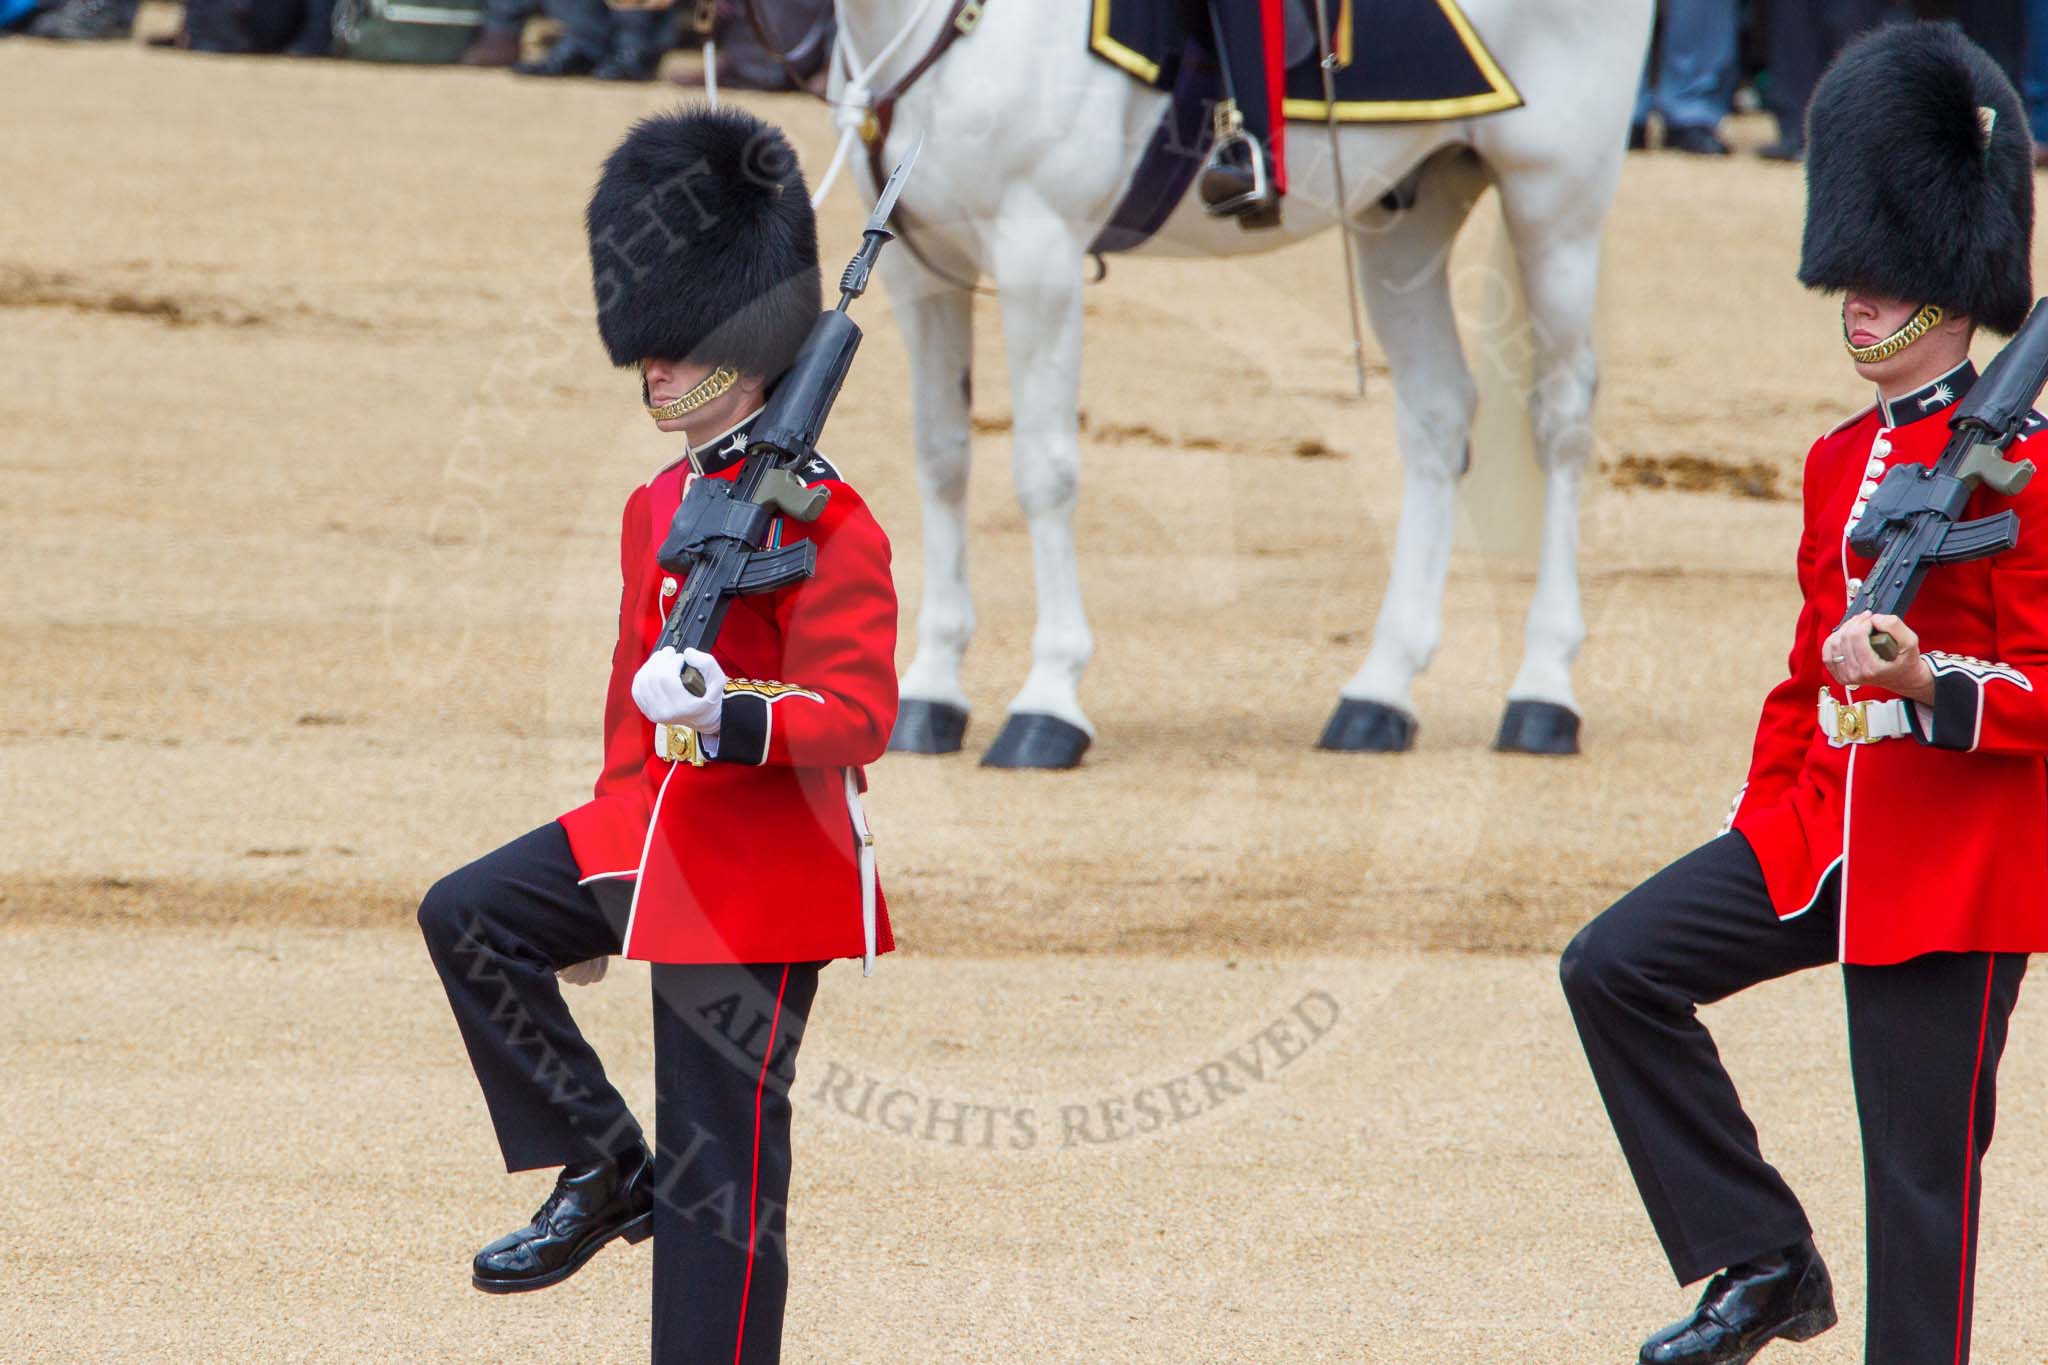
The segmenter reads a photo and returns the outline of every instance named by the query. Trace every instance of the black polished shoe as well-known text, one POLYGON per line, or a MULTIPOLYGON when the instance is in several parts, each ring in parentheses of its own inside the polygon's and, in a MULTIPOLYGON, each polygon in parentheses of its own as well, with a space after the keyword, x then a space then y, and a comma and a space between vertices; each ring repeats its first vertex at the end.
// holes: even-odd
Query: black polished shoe
POLYGON ((1796 137, 1781 137, 1775 141, 1758 148, 1756 153, 1764 159, 1783 162, 1802 162, 1805 154, 1803 139, 1796 137))
POLYGON ((594 79, 605 81, 632 82, 648 82, 654 79, 660 64, 662 53, 644 45, 623 43, 615 47, 612 53, 594 68, 591 74, 594 79))
POLYGON ((494 1294, 532 1290, 555 1284, 578 1271, 605 1243, 622 1236, 630 1243, 642 1242, 653 1232, 652 1161, 644 1150, 616 1161, 600 1161, 565 1167, 553 1191, 528 1225, 485 1246, 473 1260, 473 1285, 494 1294))
POLYGON ((1692 1316, 1653 1335, 1640 1349, 1640 1365, 1745 1365, 1771 1340, 1807 1341, 1835 1325, 1837 1320, 1830 1277, 1810 1238, 1780 1253, 1732 1267, 1712 1278, 1692 1316))
POLYGON ((1630 127, 1627 142, 1627 150, 1633 152, 1650 150, 1647 124, 1643 122, 1634 122, 1630 127))
POLYGON ((515 75, 540 77, 571 77, 588 75, 597 67, 599 59, 583 49, 563 40, 549 50, 546 55, 536 61, 515 63, 511 68, 515 75))
POLYGON ((1730 147, 1717 134, 1713 128, 1702 125, 1667 126, 1663 142, 1664 149, 1696 155, 1725 156, 1730 155, 1730 147))

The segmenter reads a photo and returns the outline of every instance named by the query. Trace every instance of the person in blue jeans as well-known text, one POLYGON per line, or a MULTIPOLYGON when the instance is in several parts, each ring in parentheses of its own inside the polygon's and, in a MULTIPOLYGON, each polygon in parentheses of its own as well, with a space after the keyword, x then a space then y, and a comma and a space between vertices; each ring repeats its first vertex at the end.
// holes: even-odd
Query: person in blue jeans
POLYGON ((1701 155, 1727 155, 1730 149, 1716 130, 1729 111, 1737 51, 1737 0, 1659 0, 1659 34, 1649 53, 1630 136, 1631 148, 1647 148, 1647 122, 1653 111, 1663 118, 1665 148, 1701 155))

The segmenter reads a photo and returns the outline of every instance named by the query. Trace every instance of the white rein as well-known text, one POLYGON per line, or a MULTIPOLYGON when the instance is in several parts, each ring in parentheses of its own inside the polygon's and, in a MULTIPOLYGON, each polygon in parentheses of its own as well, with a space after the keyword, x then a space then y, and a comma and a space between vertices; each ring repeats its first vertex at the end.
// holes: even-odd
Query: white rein
POLYGON ((939 0, 922 0, 905 24, 868 64, 862 66, 849 37, 847 24, 835 0, 836 36, 832 60, 843 61, 848 78, 841 99, 833 103, 832 120, 840 135, 835 152, 812 197, 814 207, 825 202, 874 108, 874 78, 919 28, 939 0))

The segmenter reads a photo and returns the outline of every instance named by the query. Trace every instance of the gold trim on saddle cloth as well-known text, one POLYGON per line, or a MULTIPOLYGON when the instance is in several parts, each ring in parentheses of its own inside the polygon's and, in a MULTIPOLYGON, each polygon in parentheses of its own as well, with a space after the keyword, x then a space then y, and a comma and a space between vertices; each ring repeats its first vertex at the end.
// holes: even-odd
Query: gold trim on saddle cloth
MULTIPOLYGON (((1486 92, 1435 99, 1336 102, 1336 120, 1355 123, 1424 121, 1472 117, 1520 107, 1523 98, 1474 29, 1457 0, 1433 0, 1488 87, 1486 92)), ((1090 50, 1146 84, 1157 84, 1161 71, 1159 63, 1118 40, 1111 31, 1112 0, 1093 0, 1090 50)), ((1333 50, 1339 70, 1354 64, 1356 0, 1338 0, 1333 50)), ((1330 116, 1326 102, 1318 98, 1284 99, 1283 116, 1290 120, 1325 122, 1330 116)))
MULTIPOLYGON (((1333 117, 1340 122, 1407 122, 1472 117, 1517 108, 1524 102, 1515 86, 1484 44, 1456 0, 1434 0, 1489 88, 1483 93, 1437 99, 1389 101, 1336 101, 1333 117)), ((1340 69, 1353 63, 1353 0, 1340 0, 1335 54, 1340 69)), ((1286 119, 1325 122, 1331 117, 1330 107, 1321 99, 1288 99, 1283 102, 1283 114, 1286 119)))

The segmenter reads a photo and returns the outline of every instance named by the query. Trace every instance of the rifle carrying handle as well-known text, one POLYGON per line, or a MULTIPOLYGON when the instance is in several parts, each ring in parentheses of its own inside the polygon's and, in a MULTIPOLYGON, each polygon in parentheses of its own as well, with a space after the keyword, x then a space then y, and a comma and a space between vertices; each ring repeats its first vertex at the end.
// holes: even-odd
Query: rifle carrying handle
POLYGON ((684 687, 695 696, 702 697, 706 692, 706 684, 701 672, 692 665, 684 665, 680 676, 684 687))
POLYGON ((1898 643, 1886 632, 1873 632, 1869 638, 1872 650, 1883 661, 1890 662, 1896 659, 1898 654, 1898 643))

